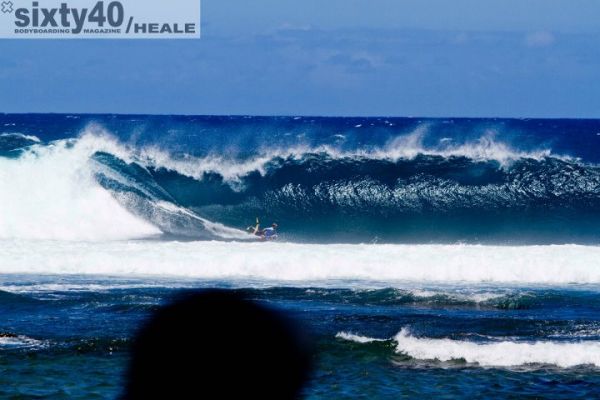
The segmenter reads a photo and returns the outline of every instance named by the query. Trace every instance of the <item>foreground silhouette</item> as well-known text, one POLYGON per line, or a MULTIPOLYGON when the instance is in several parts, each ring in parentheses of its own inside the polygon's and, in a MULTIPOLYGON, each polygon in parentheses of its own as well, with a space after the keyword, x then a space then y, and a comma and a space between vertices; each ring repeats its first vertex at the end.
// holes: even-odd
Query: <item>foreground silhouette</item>
POLYGON ((211 290, 186 296, 158 310, 140 331, 133 344, 132 357, 123 399, 156 399, 253 398, 293 399, 298 397, 310 371, 310 355, 306 339, 292 322, 276 311, 249 300, 234 292, 211 290))

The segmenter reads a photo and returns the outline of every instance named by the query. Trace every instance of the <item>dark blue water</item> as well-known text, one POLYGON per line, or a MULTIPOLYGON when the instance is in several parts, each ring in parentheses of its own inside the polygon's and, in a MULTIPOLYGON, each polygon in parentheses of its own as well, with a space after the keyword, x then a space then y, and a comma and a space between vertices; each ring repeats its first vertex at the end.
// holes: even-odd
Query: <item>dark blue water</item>
MULTIPOLYGON (((236 289, 252 299, 280 309, 307 326, 314 338, 318 350, 316 368, 305 390, 307 398, 417 397, 430 396, 449 398, 465 397, 502 398, 550 396, 568 399, 600 396, 598 366, 584 365, 567 368, 534 363, 510 367, 482 367, 459 360, 448 362, 417 359, 397 351, 393 340, 368 343, 358 343, 335 337, 341 332, 351 332, 373 338, 389 339, 408 326, 418 337, 443 338, 481 343, 497 340, 524 342, 552 341, 573 343, 575 339, 592 342, 600 339, 600 291, 586 287, 574 287, 565 289, 474 287, 469 290, 447 286, 430 288, 430 294, 410 288, 353 289, 278 287, 259 289, 236 289), (475 294, 495 294, 489 300, 475 294)), ((231 283, 126 279, 113 277, 3 276, 0 280, 2 300, 0 329, 4 335, 20 335, 17 344, 0 344, 0 359, 2 396, 6 398, 114 398, 120 391, 132 336, 140 322, 159 306, 179 294, 204 287, 231 287, 231 283)), ((238 345, 245 346, 244 329, 241 325, 238 345)))

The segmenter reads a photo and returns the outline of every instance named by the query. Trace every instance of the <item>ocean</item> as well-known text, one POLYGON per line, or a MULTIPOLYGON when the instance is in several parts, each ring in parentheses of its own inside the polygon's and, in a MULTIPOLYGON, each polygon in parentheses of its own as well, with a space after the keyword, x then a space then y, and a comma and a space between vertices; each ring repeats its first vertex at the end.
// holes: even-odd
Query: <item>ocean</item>
MULTIPOLYGON (((304 390, 305 399, 431 397, 440 398, 544 398, 571 399, 600 397, 600 120, 369 118, 0 114, 0 398, 116 399, 122 391, 131 342, 139 326, 155 310, 180 294, 208 288, 227 288, 286 313, 309 329, 315 341, 315 369, 304 390), (245 231, 259 218, 263 227, 275 222, 280 226, 278 241, 263 243, 245 231)), ((244 326, 239 326, 239 346, 252 346, 244 340, 244 326)))

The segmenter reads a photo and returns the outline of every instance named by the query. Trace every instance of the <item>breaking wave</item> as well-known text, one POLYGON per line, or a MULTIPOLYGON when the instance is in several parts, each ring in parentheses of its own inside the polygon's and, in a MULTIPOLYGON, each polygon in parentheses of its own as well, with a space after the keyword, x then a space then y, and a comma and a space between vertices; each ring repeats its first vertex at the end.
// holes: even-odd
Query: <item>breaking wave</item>
POLYGON ((519 243, 529 242, 546 243, 593 242, 600 238, 600 167, 564 156, 555 155, 549 149, 521 151, 501 142, 488 132, 474 141, 458 144, 443 140, 434 145, 424 145, 424 129, 396 137, 380 147, 343 149, 328 145, 279 149, 254 149, 246 155, 216 156, 210 154, 192 155, 166 151, 155 146, 138 146, 121 142, 97 126, 91 126, 77 138, 43 143, 36 137, 19 134, 3 134, 0 141, 0 200, 3 205, 0 215, 0 239, 44 239, 97 240, 143 238, 168 235, 200 239, 249 240, 243 229, 258 216, 265 222, 278 221, 282 227, 284 240, 307 242, 453 242, 460 241, 519 243))
POLYGON ((479 343, 448 339, 441 339, 419 338, 411 335, 408 329, 402 329, 395 337, 396 351, 416 359, 425 360, 452 361, 460 361, 490 367, 509 367, 535 364, 542 365, 555 365, 562 368, 573 367, 580 365, 592 365, 600 368, 600 342, 594 341, 564 342, 542 341, 526 342, 500 341, 488 343, 479 343))
POLYGON ((408 328, 404 328, 391 339, 379 339, 346 332, 339 332, 335 337, 340 339, 361 344, 366 344, 380 342, 392 343, 396 353, 414 360, 424 362, 452 363, 456 365, 464 364, 483 367, 520 367, 537 368, 551 365, 562 368, 568 368, 580 366, 587 366, 600 367, 600 341, 555 341, 541 340, 531 341, 497 340, 481 342, 458 340, 446 338, 429 338, 413 336, 408 328))

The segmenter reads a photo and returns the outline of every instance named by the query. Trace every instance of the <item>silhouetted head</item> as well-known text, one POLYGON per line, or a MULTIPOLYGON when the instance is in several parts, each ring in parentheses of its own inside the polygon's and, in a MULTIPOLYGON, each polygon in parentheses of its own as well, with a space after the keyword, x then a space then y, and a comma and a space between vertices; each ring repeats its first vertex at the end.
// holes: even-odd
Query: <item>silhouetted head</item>
POLYGON ((277 223, 273 223, 272 226, 275 230, 278 226, 278 224, 277 223))
POLYGON ((128 399, 170 398, 175 399, 232 398, 259 398, 292 399, 298 397, 310 370, 310 356, 305 339, 292 323, 278 312, 245 299, 237 293, 217 290, 211 290, 188 296, 158 310, 140 331, 133 344, 131 361, 124 397, 128 399))

